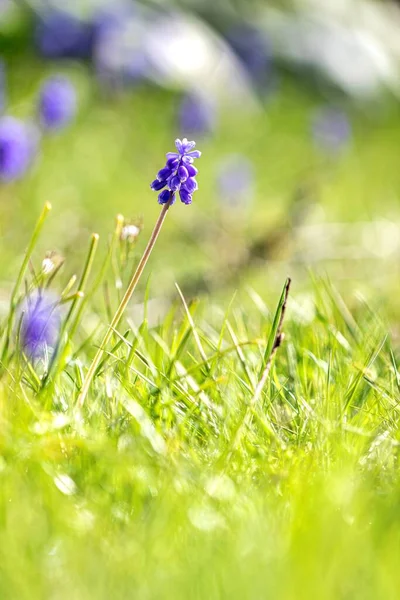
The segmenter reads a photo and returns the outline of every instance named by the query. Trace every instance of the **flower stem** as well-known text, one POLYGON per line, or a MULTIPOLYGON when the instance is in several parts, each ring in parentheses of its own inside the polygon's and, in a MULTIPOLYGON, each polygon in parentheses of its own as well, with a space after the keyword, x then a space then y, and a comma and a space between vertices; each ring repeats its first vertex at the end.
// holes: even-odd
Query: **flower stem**
POLYGON ((77 402, 78 406, 82 407, 84 403, 92 381, 98 367, 101 361, 107 345, 111 338, 114 331, 117 327, 130 300, 153 249, 165 219, 170 203, 166 203, 163 207, 155 225, 150 238, 135 272, 107 330, 87 373, 80 392, 77 402))

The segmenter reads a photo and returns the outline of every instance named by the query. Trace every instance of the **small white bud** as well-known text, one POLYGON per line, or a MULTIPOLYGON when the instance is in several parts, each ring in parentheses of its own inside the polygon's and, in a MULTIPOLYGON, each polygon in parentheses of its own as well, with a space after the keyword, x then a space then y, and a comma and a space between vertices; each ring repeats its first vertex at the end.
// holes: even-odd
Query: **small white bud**
POLYGON ((50 257, 46 257, 42 262, 42 272, 46 275, 50 274, 55 268, 55 264, 51 258, 50 257))
POLYGON ((122 228, 121 235, 121 240, 126 241, 133 242, 137 238, 140 233, 141 229, 137 226, 133 224, 128 224, 130 225, 126 225, 122 228))

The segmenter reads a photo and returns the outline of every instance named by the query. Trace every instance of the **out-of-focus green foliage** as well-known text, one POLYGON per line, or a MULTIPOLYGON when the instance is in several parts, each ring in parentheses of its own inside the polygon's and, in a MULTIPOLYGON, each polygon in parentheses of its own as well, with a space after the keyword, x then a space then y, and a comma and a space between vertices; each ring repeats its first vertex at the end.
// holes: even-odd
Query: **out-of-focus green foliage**
POLYGON ((356 105, 306 74, 277 70, 275 84, 254 113, 221 106, 215 131, 199 139, 199 191, 192 206, 172 206, 143 279, 107 351, 82 410, 76 400, 100 340, 139 259, 160 209, 149 185, 176 137, 184 137, 176 118, 183 92, 142 82, 126 89, 103 86, 95 77, 91 61, 44 61, 32 49, 31 16, 3 28, 0 46, 7 73, 5 114, 36 120, 38 89, 48 75, 60 72, 71 77, 78 91, 79 109, 76 121, 64 131, 43 137, 34 165, 21 181, 0 185, 0 347, 8 339, 0 367, 0 599, 132 599, 280 599, 385 600, 399 597, 399 522, 398 499, 399 395, 398 266, 400 229, 398 149, 400 126, 398 103, 392 96, 356 105), (37 286, 62 294, 63 328, 57 351, 41 362, 29 361, 19 349, 22 298, 37 286), (285 336, 260 396, 256 395, 281 286, 288 273, 293 281, 283 328, 285 336), (233 208, 220 193, 220 165, 248 159, 255 173, 250 195, 233 208), (315 116, 332 104, 348 116, 351 133, 337 152, 316 142, 315 116), (24 267, 19 271, 41 209, 47 201, 53 205, 24 267), (117 213, 138 227, 138 236, 128 240, 114 224, 117 213))

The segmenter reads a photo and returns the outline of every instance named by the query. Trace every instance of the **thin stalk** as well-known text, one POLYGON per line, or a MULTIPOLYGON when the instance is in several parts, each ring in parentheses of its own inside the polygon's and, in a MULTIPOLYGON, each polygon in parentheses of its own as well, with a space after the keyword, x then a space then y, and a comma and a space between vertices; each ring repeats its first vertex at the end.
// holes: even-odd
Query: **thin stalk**
POLYGON ((11 296, 10 305, 10 309, 5 337, 3 347, 1 354, 1 362, 4 362, 8 352, 17 305, 18 294, 31 258, 34 249, 42 229, 47 216, 51 209, 51 205, 48 201, 44 206, 43 210, 37 222, 32 236, 27 249, 13 290, 11 296))
POLYGON ((119 239, 124 221, 123 216, 119 214, 116 218, 116 225, 106 257, 96 279, 92 285, 89 293, 85 293, 85 297, 81 302, 69 331, 69 338, 72 339, 80 322, 85 306, 89 299, 93 297, 104 278, 112 256, 113 255, 115 246, 119 239))
MULTIPOLYGON (((282 330, 291 283, 291 279, 287 277, 275 315, 271 333, 268 340, 267 347, 264 357, 264 363, 258 383, 254 388, 253 395, 246 409, 243 417, 235 432, 231 446, 227 453, 226 463, 228 463, 235 449, 239 446, 244 430, 249 424, 253 416, 263 390, 268 380, 274 358, 284 339, 284 335, 282 330)), ((279 436, 275 431, 272 424, 265 419, 263 423, 271 434, 280 442, 279 436)))
POLYGON ((62 301, 67 295, 69 295, 77 279, 77 276, 74 274, 70 279, 63 291, 61 292, 60 297, 62 301))
MULTIPOLYGON (((78 291, 85 293, 86 286, 89 276, 91 272, 94 260, 98 245, 99 237, 98 233, 92 233, 91 240, 89 250, 84 267, 78 286, 78 291)), ((64 329, 65 331, 70 324, 70 320, 77 315, 74 314, 78 303, 82 301, 83 295, 75 299, 72 304, 66 318, 64 325, 64 329)))
POLYGON ((59 304, 62 305, 70 302, 75 300, 78 296, 78 298, 82 298, 84 297, 84 293, 80 291, 76 291, 68 296, 60 297, 60 299, 59 304))
POLYGON ((111 338, 114 331, 117 327, 131 298, 144 269, 150 256, 159 234, 166 216, 170 203, 166 203, 163 207, 154 227, 150 238, 135 272, 121 301, 110 323, 94 358, 90 366, 77 401, 79 407, 83 406, 92 381, 98 367, 101 361, 107 345, 111 338))
POLYGON ((203 347, 201 343, 200 337, 195 326, 194 321, 179 285, 175 283, 177 290, 183 304, 187 317, 194 339, 199 351, 201 357, 209 373, 210 370, 210 366, 205 352, 203 347))

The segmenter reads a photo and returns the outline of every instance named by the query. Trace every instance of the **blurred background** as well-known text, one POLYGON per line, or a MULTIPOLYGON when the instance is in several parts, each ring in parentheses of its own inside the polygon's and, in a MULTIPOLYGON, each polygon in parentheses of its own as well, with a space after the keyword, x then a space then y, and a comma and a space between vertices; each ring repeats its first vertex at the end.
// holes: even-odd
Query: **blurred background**
POLYGON ((63 284, 83 266, 92 231, 100 234, 99 260, 105 254, 118 212, 126 219, 121 241, 126 264, 121 276, 126 282, 160 212, 156 195, 149 186, 178 136, 196 140, 203 157, 197 162, 199 190, 191 207, 178 203, 171 210, 151 262, 151 295, 162 300, 177 296, 173 282, 178 281, 186 297, 212 293, 213 299, 226 299, 236 290, 253 288, 266 297, 290 273, 299 292, 310 286, 310 271, 324 274, 379 301, 397 296, 400 249, 400 3, 389 0, 277 0, 273 2, 244 0, 120 1, 80 0, 60 1, 0 0, 0 267, 0 308, 4 305, 41 207, 48 200, 54 208, 37 249, 35 268, 51 269, 61 260, 63 284))

